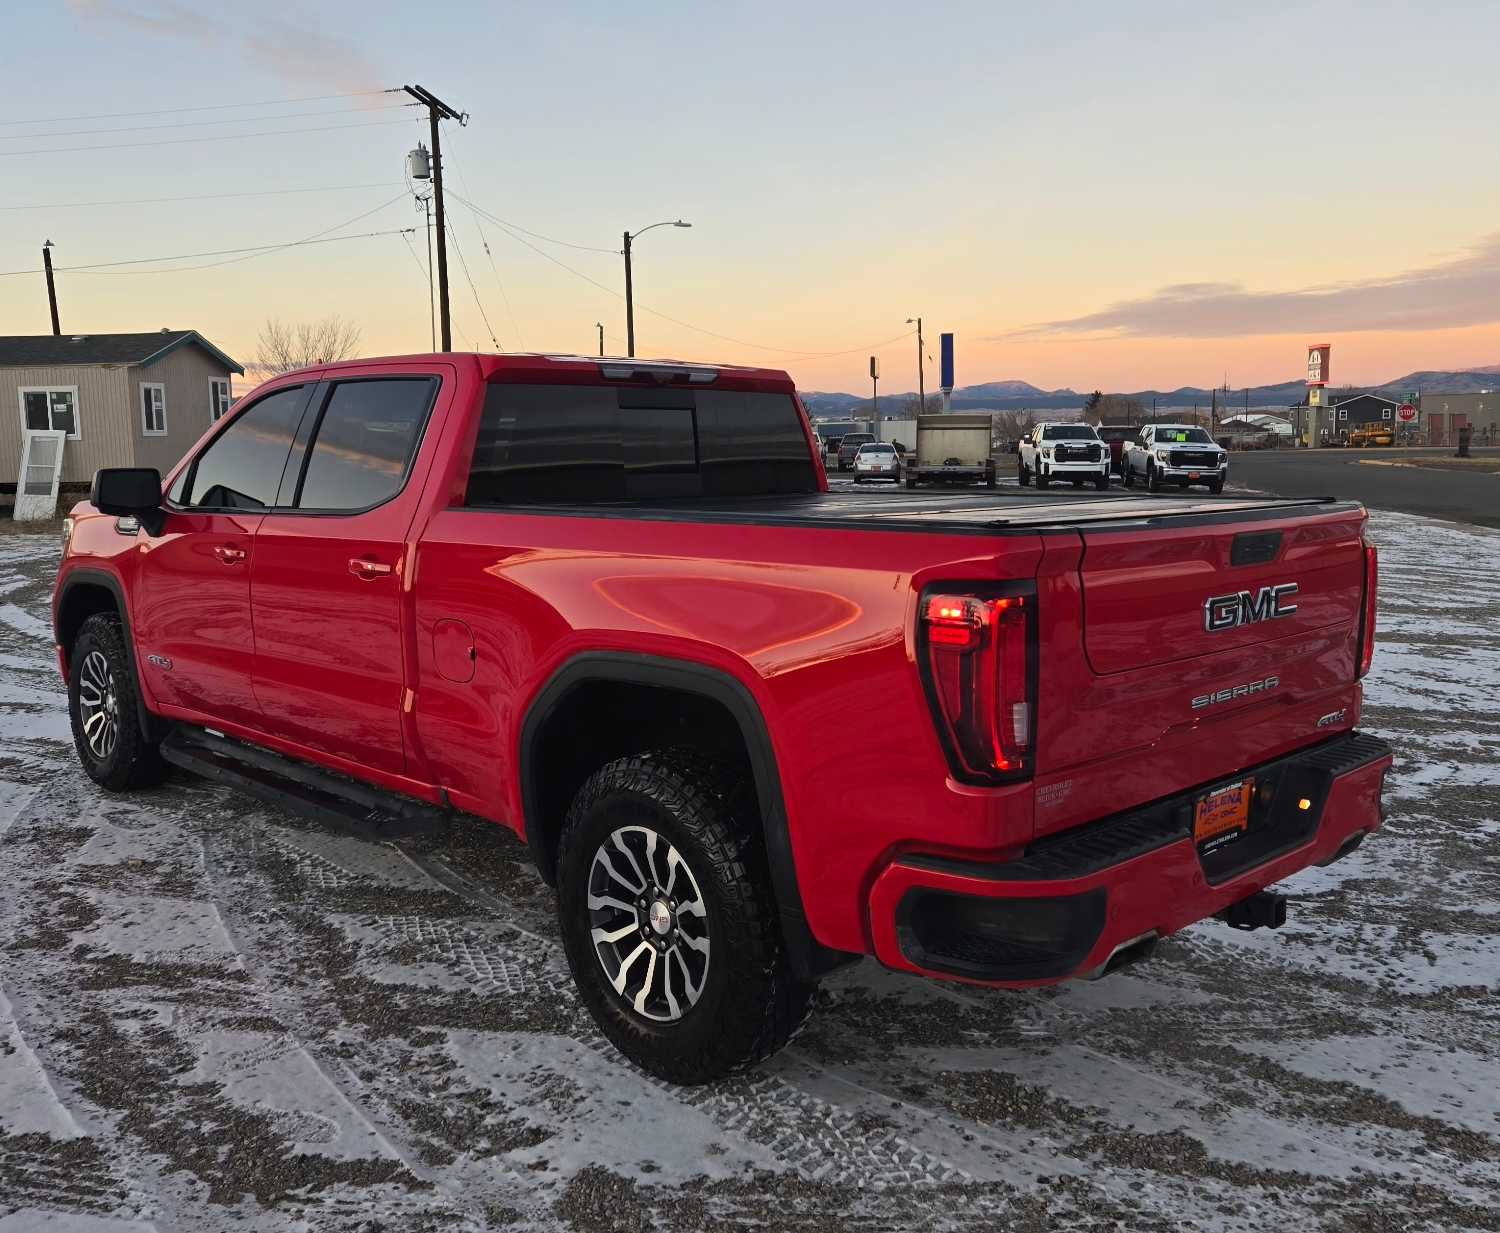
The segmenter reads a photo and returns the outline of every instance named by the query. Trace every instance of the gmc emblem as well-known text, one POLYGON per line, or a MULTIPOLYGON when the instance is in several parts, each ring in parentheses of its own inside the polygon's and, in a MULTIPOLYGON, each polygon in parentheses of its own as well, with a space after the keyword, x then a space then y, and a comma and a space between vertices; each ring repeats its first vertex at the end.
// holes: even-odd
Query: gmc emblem
POLYGON ((1233 594, 1207 598, 1203 605, 1205 631, 1212 632, 1226 630, 1267 620, 1287 617, 1297 612, 1297 604, 1288 602, 1298 589, 1296 582, 1263 587, 1255 592, 1244 590, 1233 594))

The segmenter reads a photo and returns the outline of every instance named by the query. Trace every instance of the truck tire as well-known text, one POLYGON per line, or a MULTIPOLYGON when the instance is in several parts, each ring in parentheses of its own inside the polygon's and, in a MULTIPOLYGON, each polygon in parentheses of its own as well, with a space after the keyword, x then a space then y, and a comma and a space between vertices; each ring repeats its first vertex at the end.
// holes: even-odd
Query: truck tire
POLYGON ((118 618, 111 613, 98 613, 85 620, 70 648, 68 684, 69 713, 76 749, 86 774, 102 787, 116 792, 160 783, 169 769, 160 756, 158 746, 143 729, 140 719, 138 688, 118 618))
POLYGON ((917 478, 914 474, 908 474, 905 478, 905 484, 906 488, 912 490, 916 489, 918 483, 917 478))
POLYGON ((1213 494, 1222 494, 1224 486, 1224 479, 1218 479, 1208 483, 1209 491, 1213 494))
POLYGON ((1036 487, 1039 489, 1047 489, 1050 485, 1050 476, 1044 469, 1039 466, 1035 474, 1036 487))
POLYGON ((1031 476, 1023 461, 1018 461, 1018 481, 1021 486, 1029 486, 1031 481, 1031 476))
POLYGON ((1096 489, 1100 491, 1107 491, 1110 485, 1110 477, 1107 471, 1106 473, 1096 478, 1095 483, 1096 489))
POLYGON ((759 828, 754 787, 736 766, 691 749, 665 749, 622 758, 602 766, 580 787, 566 816, 558 857, 558 909, 565 952, 583 1001, 604 1035, 629 1059, 652 1075, 681 1084, 703 1084, 764 1059, 788 1042, 809 1011, 813 986, 794 978, 785 952, 759 828))
POLYGON ((1146 481, 1148 490, 1153 494, 1160 493, 1162 485, 1159 472, 1153 463, 1148 463, 1147 477, 1146 481))
POLYGON ((1129 488, 1133 488, 1135 483, 1135 475, 1133 470, 1127 462, 1124 467, 1122 473, 1122 482, 1124 487, 1129 488))

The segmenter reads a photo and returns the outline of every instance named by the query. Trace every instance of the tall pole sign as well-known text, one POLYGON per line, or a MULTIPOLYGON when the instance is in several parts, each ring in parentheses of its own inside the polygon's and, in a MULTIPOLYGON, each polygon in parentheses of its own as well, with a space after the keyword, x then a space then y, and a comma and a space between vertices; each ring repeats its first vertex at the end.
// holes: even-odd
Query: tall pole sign
POLYGON ((869 362, 870 375, 872 382, 872 433, 874 440, 881 441, 881 426, 878 402, 879 361, 877 356, 871 356, 869 362))
POLYGON ((945 413, 951 411, 951 399, 954 386, 954 335, 950 332, 940 334, 940 370, 941 374, 940 385, 943 396, 943 409, 945 413))
POLYGON ((1309 422, 1307 428, 1308 446, 1316 446, 1320 444, 1322 436, 1320 421, 1327 406, 1325 388, 1329 381, 1329 364, 1331 344, 1309 344, 1307 359, 1307 405, 1309 409, 1309 422))

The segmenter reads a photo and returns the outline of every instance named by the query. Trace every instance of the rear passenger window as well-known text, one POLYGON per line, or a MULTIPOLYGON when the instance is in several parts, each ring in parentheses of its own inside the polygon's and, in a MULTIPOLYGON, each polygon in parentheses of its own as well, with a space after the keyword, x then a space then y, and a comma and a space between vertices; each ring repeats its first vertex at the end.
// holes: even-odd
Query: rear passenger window
POLYGON ((574 503, 695 496, 718 497, 817 490, 817 481, 800 415, 790 395, 719 391, 657 390, 629 387, 494 384, 487 393, 466 498, 469 505, 551 502, 574 503))
POLYGON ((383 503, 402 489, 438 383, 432 378, 385 378, 335 383, 313 437, 296 505, 305 510, 361 510, 383 503))
POLYGON ((264 510, 274 505, 286 460, 308 396, 308 387, 299 386, 278 390, 253 404, 237 415, 229 425, 205 450, 175 488, 171 499, 194 508, 244 510, 264 510))

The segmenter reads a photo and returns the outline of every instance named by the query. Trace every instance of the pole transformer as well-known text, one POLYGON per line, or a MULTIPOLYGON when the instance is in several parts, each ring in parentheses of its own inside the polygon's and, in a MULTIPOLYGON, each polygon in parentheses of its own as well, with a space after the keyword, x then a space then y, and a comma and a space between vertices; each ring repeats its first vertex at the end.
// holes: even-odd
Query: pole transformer
POLYGON ((440 134, 440 121, 446 119, 457 120, 461 126, 467 122, 467 113, 460 113, 419 85, 402 87, 405 92, 428 109, 431 135, 438 290, 440 317, 441 350, 446 352, 452 349, 443 182, 443 165, 440 134))

